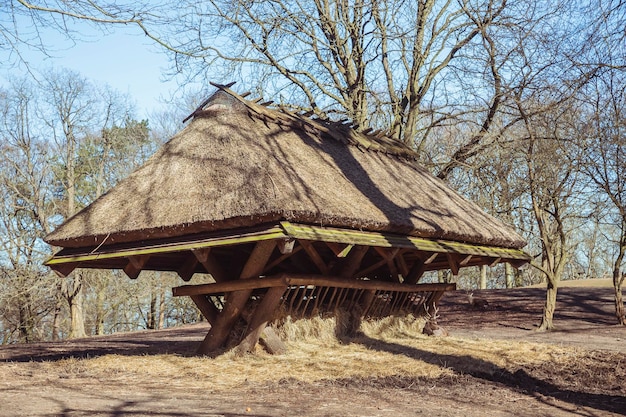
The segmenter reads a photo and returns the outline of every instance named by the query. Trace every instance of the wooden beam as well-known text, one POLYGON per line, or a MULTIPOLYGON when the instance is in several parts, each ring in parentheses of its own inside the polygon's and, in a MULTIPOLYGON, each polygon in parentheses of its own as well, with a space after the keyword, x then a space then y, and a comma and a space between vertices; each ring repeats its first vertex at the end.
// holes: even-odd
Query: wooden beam
POLYGON ((235 280, 219 283, 179 286, 172 289, 174 296, 186 296, 200 294, 223 294, 229 292, 235 293, 249 291, 255 289, 282 286, 301 286, 312 285, 326 287, 405 292, 422 291, 445 291, 452 290, 457 286, 453 283, 447 284, 412 284, 373 280, 367 280, 348 278, 336 276, 330 276, 299 274, 289 274, 283 273, 273 276, 259 279, 235 280))
POLYGON ((195 256, 192 255, 187 257, 187 258, 184 262, 177 270, 178 275, 180 276, 183 281, 188 282, 193 277, 196 268, 199 262, 195 256))
POLYGON ((149 259, 151 255, 138 255, 136 256, 130 256, 127 264, 123 269, 127 276, 132 279, 136 279, 139 275, 141 271, 149 259))
POLYGON ((417 259, 411 268, 409 272, 403 281, 407 284, 416 284, 423 275, 426 269, 426 263, 420 259, 417 259))
POLYGON ((62 264, 50 265, 50 267, 60 278, 64 278, 68 276, 77 266, 77 264, 72 264, 68 263, 66 264, 62 264))
MULTIPOLYGON (((253 289, 244 289, 242 290, 236 290, 226 296, 225 306, 198 349, 198 353, 203 354, 208 354, 220 348, 226 342, 229 333, 235 323, 240 316, 245 305, 249 299, 253 289)), ((239 280, 223 282, 226 284, 249 281, 250 279, 259 277, 277 245, 275 240, 258 241, 245 264, 240 275, 239 280)))
POLYGON ((326 264, 313 245, 311 241, 305 240, 299 240, 300 243, 311 260, 315 264, 322 274, 328 275, 329 271, 329 267, 326 264))
POLYGON ((266 265, 263 272, 264 273, 279 265, 284 261, 289 258, 303 249, 303 247, 299 245, 294 248, 290 253, 283 254, 267 264, 266 265))
POLYGON ((343 244, 332 242, 325 242, 327 246, 331 249, 337 258, 345 258, 350 252, 355 245, 349 244, 343 244))
POLYGON ((207 272, 213 277, 216 282, 222 282, 228 280, 228 278, 221 265, 215 259, 215 258, 211 252, 211 248, 204 248, 200 249, 193 249, 192 252, 196 258, 203 266, 207 272))
POLYGON ((454 276, 457 276, 459 272, 460 267, 459 266, 459 262, 457 258, 454 254, 448 253, 446 253, 446 257, 451 271, 454 276))
POLYGON ((266 326, 262 332, 260 338, 260 342, 265 348, 268 353, 273 354, 281 354, 286 352, 287 348, 283 341, 280 339, 271 326, 266 326))
POLYGON ((339 275, 343 277, 352 277, 356 272, 360 266, 364 257, 369 250, 369 246, 360 246, 360 245, 353 248, 343 262, 340 270, 339 275))
POLYGON ((460 266, 467 266, 473 257, 473 255, 468 255, 464 257, 459 263, 460 266))
POLYGON ((437 258, 439 254, 440 253, 434 252, 427 258, 422 262, 426 265, 428 265, 435 261, 436 257, 437 258))
POLYGON ((495 258, 489 265, 490 267, 494 267, 502 261, 502 258, 498 257, 499 258, 495 258))
POLYGON ((253 351, 255 346, 257 343, 262 332, 273 317, 276 309, 280 303, 283 295, 287 288, 286 286, 269 288, 258 306, 255 310, 249 323, 246 334, 238 347, 238 351, 242 353, 248 353, 253 351))
POLYGON ((405 252, 405 250, 401 250, 398 254, 395 259, 396 264, 399 271, 402 276, 406 278, 409 272, 409 269, 403 256, 405 252))
POLYGON ((356 278, 360 278, 364 277, 371 272, 381 267, 387 263, 387 259, 383 259, 371 265, 370 266, 359 271, 353 276, 356 278))
POLYGON ((190 296, 192 300, 196 305, 200 311, 210 324, 213 325, 216 321, 219 314, 219 310, 215 307, 213 303, 208 300, 206 295, 200 294, 195 295, 190 296))
POLYGON ((239 279, 248 279, 257 277, 261 275, 277 244, 275 240, 258 241, 245 264, 240 275, 239 279))

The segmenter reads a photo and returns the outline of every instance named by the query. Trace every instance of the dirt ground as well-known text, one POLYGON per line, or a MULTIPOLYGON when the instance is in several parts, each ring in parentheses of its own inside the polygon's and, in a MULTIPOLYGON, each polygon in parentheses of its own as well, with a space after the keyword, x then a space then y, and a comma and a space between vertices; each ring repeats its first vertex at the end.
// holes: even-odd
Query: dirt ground
MULTIPOLYGON (((397 354, 409 359, 445 368, 449 373, 439 378, 417 377, 400 373, 385 376, 351 377, 303 382, 295 378, 283 378, 262 382, 246 381, 227 389, 207 389, 186 379, 173 377, 168 380, 134 379, 122 378, 124 369, 110 369, 94 378, 80 369, 66 371, 74 363, 70 358, 131 357, 164 358, 158 355, 174 353, 164 359, 190 355, 207 332, 207 325, 202 324, 160 331, 130 333, 65 342, 4 346, 0 347, 0 416, 122 416, 378 416, 387 417, 410 416, 601 416, 626 415, 626 328, 614 325, 612 288, 560 288, 555 322, 558 330, 548 333, 534 332, 542 311, 544 290, 538 289, 475 291, 474 296, 486 299, 490 305, 485 309, 470 309, 465 292, 447 294, 439 306, 439 322, 450 334, 448 339, 474 347, 491 340, 504 340, 505 347, 528 342, 561 346, 582 352, 581 361, 546 363, 509 368, 495 365, 473 355, 470 348, 465 354, 440 354, 391 342, 360 340, 375 355, 376 351, 397 354), (50 367, 62 361, 65 372, 50 373, 50 367)), ((219 371, 218 376, 229 377, 227 372, 219 371)))

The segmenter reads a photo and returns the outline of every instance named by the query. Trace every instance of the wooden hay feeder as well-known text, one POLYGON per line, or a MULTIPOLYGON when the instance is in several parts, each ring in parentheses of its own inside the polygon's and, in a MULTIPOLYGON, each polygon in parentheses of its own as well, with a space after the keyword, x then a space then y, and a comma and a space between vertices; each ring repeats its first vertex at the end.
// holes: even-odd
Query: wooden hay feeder
POLYGON ((517 267, 530 260, 521 249, 526 243, 509 228, 464 199, 414 163, 412 151, 399 142, 378 133, 358 133, 341 123, 318 121, 283 110, 274 110, 244 99, 225 86, 216 86, 220 91, 193 114, 194 120, 137 171, 47 236, 46 242, 63 248, 45 263, 63 277, 77 268, 122 269, 133 280, 144 270, 175 271, 186 282, 196 273, 207 274, 207 284, 174 287, 174 296, 189 296, 212 326, 198 351, 203 354, 217 352, 234 343, 243 351, 251 351, 262 336, 267 350, 279 351, 283 348, 266 325, 281 315, 303 318, 345 309, 356 324, 362 319, 408 314, 429 314, 445 291, 454 290, 454 284, 423 284, 418 282, 425 272, 449 268, 455 276, 461 268, 507 262, 517 267))

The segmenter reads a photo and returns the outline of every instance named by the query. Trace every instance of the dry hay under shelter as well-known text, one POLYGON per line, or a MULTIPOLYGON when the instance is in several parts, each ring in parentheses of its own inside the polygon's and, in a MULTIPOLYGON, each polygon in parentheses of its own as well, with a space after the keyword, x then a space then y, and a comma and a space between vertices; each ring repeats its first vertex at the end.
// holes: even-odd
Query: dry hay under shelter
POLYGON ((134 280, 142 270, 175 271, 186 282, 195 274, 206 274, 206 284, 180 286, 173 289, 175 296, 190 296, 212 326, 198 352, 208 353, 222 350, 239 321, 246 323, 236 342, 244 350, 252 350, 278 312, 295 317, 308 317, 341 308, 352 313, 356 322, 364 317, 382 317, 399 314, 423 314, 433 307, 445 291, 454 289, 454 284, 421 284, 419 280, 426 271, 449 269, 456 275, 460 268, 508 262, 517 267, 530 260, 521 249, 526 242, 510 228, 458 194, 417 164, 416 155, 408 146, 379 132, 358 132, 346 123, 316 119, 245 98, 223 85, 214 85, 218 91, 193 113, 187 126, 159 149, 143 166, 45 237, 49 244, 63 248, 45 263, 62 276, 78 268, 121 269, 134 280))

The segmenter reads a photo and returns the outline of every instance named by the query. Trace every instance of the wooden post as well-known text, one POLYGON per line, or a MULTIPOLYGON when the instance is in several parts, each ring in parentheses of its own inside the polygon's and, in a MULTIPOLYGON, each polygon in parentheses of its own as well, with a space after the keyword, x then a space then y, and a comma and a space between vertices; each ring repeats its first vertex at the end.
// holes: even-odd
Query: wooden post
POLYGON ((287 288, 286 285, 282 287, 273 287, 268 289, 261 302, 253 313, 248 329, 245 336, 239 345, 238 349, 240 353, 245 353, 252 352, 262 332, 270 321, 271 321, 276 308, 280 303, 283 295, 287 288))
MULTIPOLYGON (((253 290, 243 290, 241 291, 235 291, 227 295, 226 300, 225 307, 216 319, 210 330, 198 349, 198 354, 208 354, 220 348, 226 341, 230 331, 240 316, 247 301, 248 301, 253 290)), ((276 241, 271 240, 257 242, 245 265, 240 275, 240 279, 247 279, 258 277, 262 272, 276 246, 276 241)))

